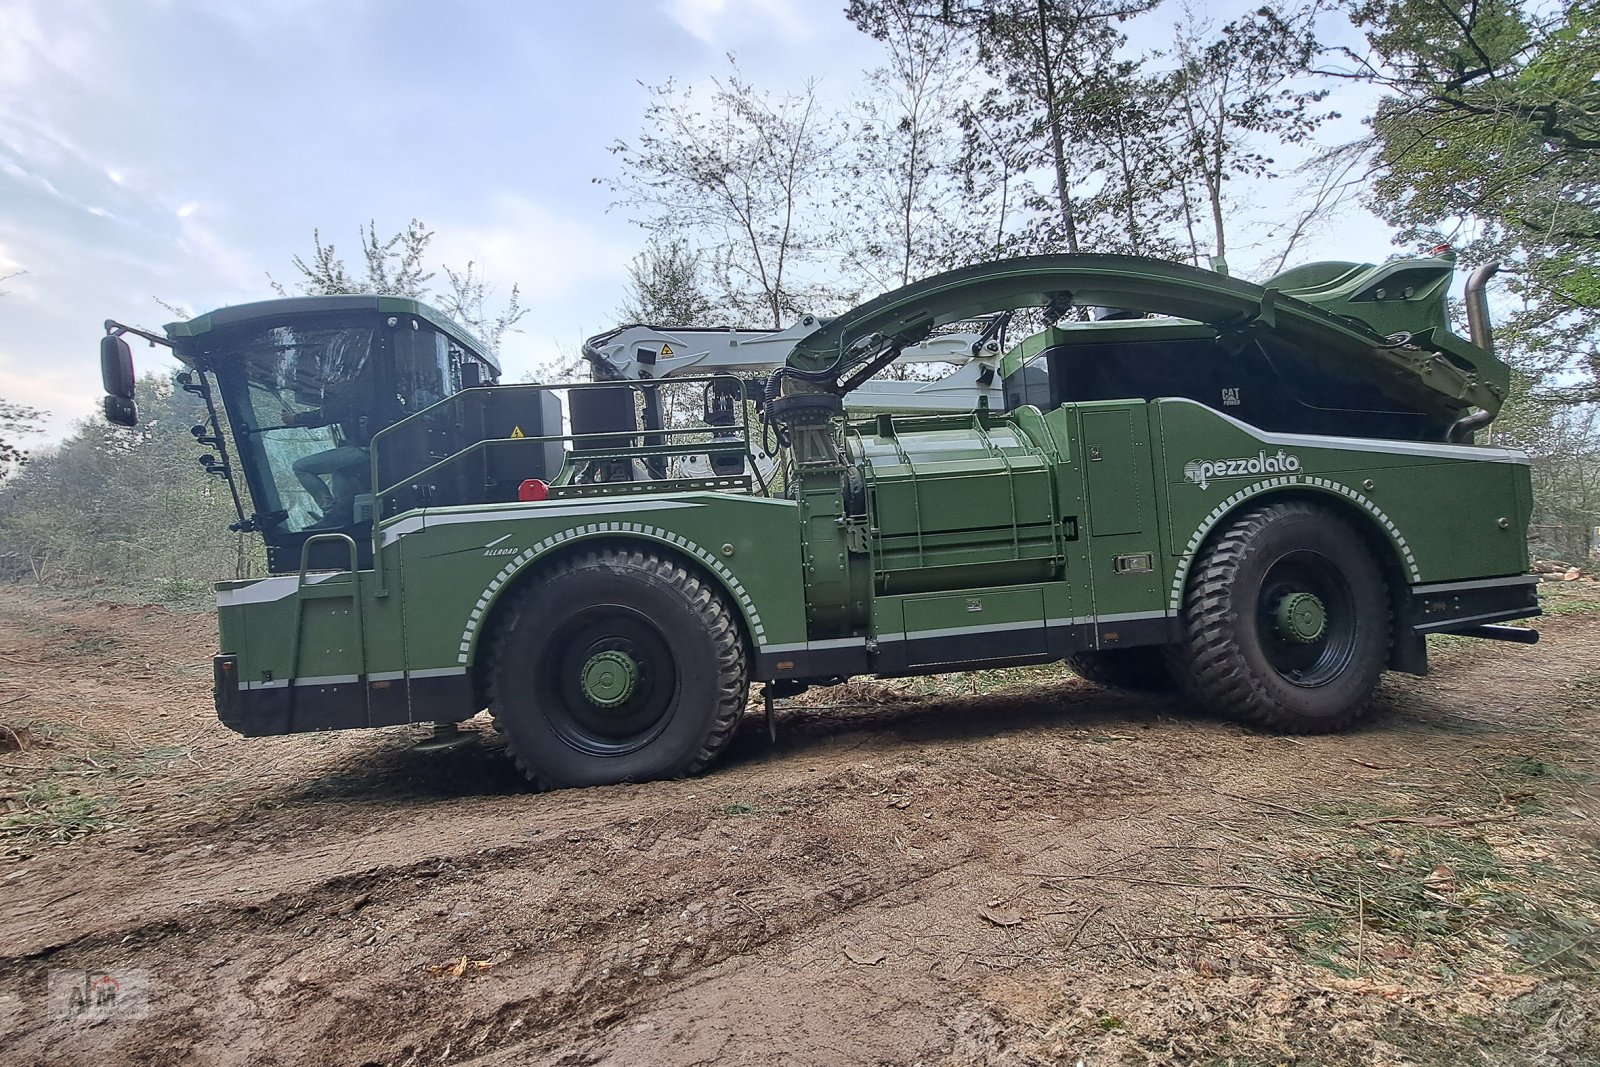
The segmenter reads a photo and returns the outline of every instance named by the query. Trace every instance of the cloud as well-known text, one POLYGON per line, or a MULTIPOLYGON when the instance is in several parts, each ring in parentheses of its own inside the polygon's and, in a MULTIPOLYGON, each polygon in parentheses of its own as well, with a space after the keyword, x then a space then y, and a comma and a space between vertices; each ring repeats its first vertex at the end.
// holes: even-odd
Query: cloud
POLYGON ((590 224, 520 194, 500 193, 489 198, 485 213, 490 221, 475 223, 440 218, 431 252, 436 260, 461 270, 470 259, 487 278, 498 279, 507 289, 512 281, 520 284, 526 297, 557 304, 593 288, 594 282, 620 279, 636 249, 590 224))
POLYGON ((15 0, 0 6, 0 86, 22 88, 36 84, 47 69, 57 72, 76 73, 80 78, 96 69, 97 46, 103 35, 105 19, 94 5, 75 0, 15 0), (39 12, 50 11, 51 23, 48 31, 43 27, 39 12))
MULTIPOLYGON (((756 36, 774 36, 802 43, 813 38, 816 32, 814 21, 798 11, 795 0, 666 0, 662 6, 666 14, 686 31, 709 46, 721 47, 756 36)), ((830 9, 827 15, 836 17, 836 12, 830 9)))
POLYGON ((503 339, 501 356, 512 379, 523 370, 571 354, 584 332, 594 333, 611 324, 626 281, 628 264, 638 249, 624 238, 628 231, 612 232, 519 194, 501 193, 491 196, 479 220, 428 219, 436 234, 429 259, 461 271, 470 260, 495 289, 490 305, 505 298, 514 282, 528 311, 517 332, 503 339))

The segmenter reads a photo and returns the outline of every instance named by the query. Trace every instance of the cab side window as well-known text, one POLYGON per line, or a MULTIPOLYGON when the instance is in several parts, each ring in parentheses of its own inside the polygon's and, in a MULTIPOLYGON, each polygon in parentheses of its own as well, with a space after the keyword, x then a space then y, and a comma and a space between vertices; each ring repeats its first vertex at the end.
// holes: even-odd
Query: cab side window
POLYGON ((400 417, 405 417, 442 400, 453 391, 448 338, 417 320, 403 320, 393 333, 395 390, 400 417))

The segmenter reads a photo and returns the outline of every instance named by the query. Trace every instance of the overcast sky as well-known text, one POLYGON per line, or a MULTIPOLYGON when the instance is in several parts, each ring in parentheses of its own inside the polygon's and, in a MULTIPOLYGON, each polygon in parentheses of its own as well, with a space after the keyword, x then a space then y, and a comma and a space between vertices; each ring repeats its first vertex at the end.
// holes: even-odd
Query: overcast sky
MULTIPOLYGON (((530 313, 501 351, 509 377, 613 324, 628 264, 643 238, 593 179, 616 173, 607 145, 637 133, 646 96, 638 82, 700 81, 725 69, 724 53, 735 51, 749 80, 782 91, 816 74, 828 95, 844 99, 881 55, 842 15, 844 0, 531 0, 0 0, 0 276, 23 271, 0 288, 0 396, 51 411, 50 436, 59 436, 99 404, 97 340, 106 317, 154 328, 171 319, 156 298, 197 312, 270 296, 267 273, 291 282, 291 257, 308 249, 313 228, 359 259, 358 225, 375 218, 380 233, 395 232, 415 215, 435 230, 434 259, 460 266, 474 259, 492 281, 520 283, 530 313)), ((1382 258, 1387 252, 1382 229, 1368 218, 1335 228, 1307 258, 1382 258)), ((159 354, 139 344, 135 360, 151 367, 159 354)))

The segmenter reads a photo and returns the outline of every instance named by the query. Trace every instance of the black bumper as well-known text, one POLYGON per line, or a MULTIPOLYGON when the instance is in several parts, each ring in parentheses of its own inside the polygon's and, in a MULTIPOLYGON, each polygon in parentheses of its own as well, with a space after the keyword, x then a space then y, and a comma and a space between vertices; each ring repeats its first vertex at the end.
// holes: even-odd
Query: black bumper
POLYGON ((1541 615, 1537 595, 1538 579, 1536 575, 1517 575, 1499 578, 1436 583, 1411 587, 1410 612, 1411 631, 1419 635, 1465 631, 1486 624, 1541 615))
POLYGON ((271 736, 305 732, 379 727, 417 723, 456 722, 470 717, 478 711, 469 675, 462 673, 428 677, 405 675, 401 677, 242 682, 238 676, 237 655, 219 655, 214 658, 214 696, 219 720, 230 729, 245 736, 271 736))

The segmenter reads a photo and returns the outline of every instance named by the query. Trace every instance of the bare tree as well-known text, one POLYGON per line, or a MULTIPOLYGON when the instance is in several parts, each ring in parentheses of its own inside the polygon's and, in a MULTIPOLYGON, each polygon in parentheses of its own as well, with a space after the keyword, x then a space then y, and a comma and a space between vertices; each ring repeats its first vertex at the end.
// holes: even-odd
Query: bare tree
POLYGON ((1228 253, 1229 183, 1240 178, 1263 179, 1274 177, 1274 147, 1303 143, 1332 113, 1320 113, 1315 107, 1328 93, 1305 82, 1319 48, 1312 28, 1320 8, 1315 4, 1293 9, 1269 3, 1216 29, 1192 3, 1184 3, 1184 20, 1175 27, 1176 57, 1180 63, 1172 79, 1171 123, 1178 135, 1169 163, 1185 198, 1192 252, 1198 259, 1200 244, 1189 203, 1196 202, 1209 221, 1211 254, 1221 259, 1228 253))
POLYGON ((969 97, 975 57, 962 32, 946 23, 917 17, 900 5, 889 5, 861 14, 863 26, 888 48, 886 65, 867 73, 867 91, 854 105, 856 123, 842 174, 849 190, 841 199, 843 268, 869 292, 896 288, 931 273, 980 258, 987 243, 981 214, 965 211, 963 180, 964 149, 959 116, 969 97))
MULTIPOLYGON (((447 287, 437 292, 430 284, 438 274, 427 266, 427 252, 435 233, 414 217, 405 229, 387 237, 379 237, 374 220, 359 229, 364 273, 353 275, 332 242, 324 243, 319 230, 313 230, 313 249, 310 257, 294 256, 291 262, 300 276, 292 289, 267 275, 273 290, 281 296, 374 293, 434 302, 447 315, 469 328, 492 350, 497 350, 502 340, 528 312, 520 303, 520 287, 514 283, 505 302, 498 308, 490 306, 495 288, 478 273, 476 263, 469 261, 463 270, 442 265, 447 287)), ((180 310, 162 302, 170 310, 180 310)))
POLYGON ((636 142, 618 142, 611 147, 623 166, 621 177, 600 180, 616 193, 616 203, 641 212, 635 220, 653 235, 689 241, 706 251, 713 280, 727 306, 736 313, 783 326, 786 316, 828 305, 839 298, 838 290, 805 278, 830 253, 831 184, 840 134, 819 104, 816 81, 807 82, 798 93, 775 94, 744 81, 731 55, 729 74, 714 80, 704 107, 694 92, 671 82, 651 88, 642 131, 636 142))
POLYGON ((655 236, 630 263, 627 293, 618 313, 621 320, 670 327, 724 324, 715 303, 704 289, 702 253, 691 249, 683 239, 655 236))

